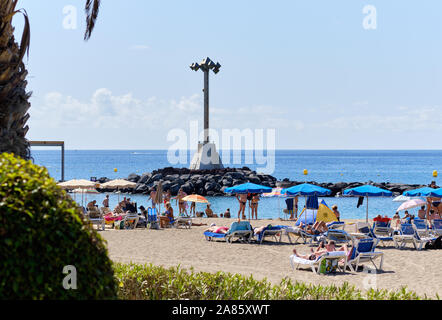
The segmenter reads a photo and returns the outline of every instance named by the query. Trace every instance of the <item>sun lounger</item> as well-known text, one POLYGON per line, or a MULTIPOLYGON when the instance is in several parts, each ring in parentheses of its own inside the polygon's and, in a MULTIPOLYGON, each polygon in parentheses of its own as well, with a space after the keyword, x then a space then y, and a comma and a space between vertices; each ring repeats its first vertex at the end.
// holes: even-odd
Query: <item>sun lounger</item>
POLYGON ((442 234, 442 219, 435 219, 433 220, 432 221, 432 233, 436 236, 441 236, 442 234))
POLYGON ((391 228, 391 224, 389 220, 388 222, 382 221, 374 221, 373 226, 373 233, 378 237, 391 237, 393 233, 393 228, 391 228))
POLYGON ((179 228, 180 226, 184 226, 184 228, 190 229, 192 224, 192 218, 190 217, 180 216, 175 219, 170 221, 170 222, 173 227, 179 228))
POLYGON ((156 208, 149 207, 148 210, 147 218, 147 222, 150 226, 150 229, 159 229, 159 222, 156 208))
POLYGON ((400 234, 393 236, 394 246, 401 249, 405 247, 409 243, 413 244, 414 248, 417 250, 421 250, 426 243, 436 239, 435 237, 420 237, 413 225, 405 223, 401 225, 400 234))
POLYGON ((328 230, 324 235, 326 239, 330 241, 331 240, 335 241, 336 244, 341 243, 347 243, 351 241, 352 241, 353 243, 354 239, 349 233, 344 230, 334 229, 330 229, 332 230, 328 230))
POLYGON ((87 211, 85 216, 92 224, 93 225, 97 225, 98 229, 105 230, 105 221, 103 213, 97 208, 95 212, 95 210, 91 211, 87 211))
POLYGON ((365 239, 361 239, 357 240, 354 246, 352 247, 350 255, 348 258, 347 264, 353 272, 358 270, 358 266, 362 263, 367 262, 371 262, 377 270, 382 270, 383 260, 383 252, 376 252, 375 248, 378 241, 372 238, 365 239), (380 259, 379 269, 374 262, 375 259, 380 259))
POLYGON ((255 234, 257 240, 261 245, 263 241, 264 241, 266 237, 273 237, 276 242, 278 242, 278 240, 277 235, 282 233, 284 229, 288 228, 289 226, 278 225, 276 226, 267 226, 267 227, 263 229, 263 231, 258 234, 255 234))
POLYGON ((413 224, 416 231, 420 237, 429 237, 430 235, 430 230, 425 219, 413 219, 413 224))
POLYGON ((323 260, 336 260, 338 268, 344 273, 347 265, 347 254, 343 251, 335 251, 333 252, 329 252, 321 256, 315 260, 311 260, 303 259, 294 255, 290 255, 290 262, 292 269, 299 269, 299 266, 307 266, 311 268, 314 273, 320 273, 320 267, 323 260), (344 267, 339 266, 338 262, 344 258, 344 267))
POLYGON ((124 228, 127 229, 135 229, 138 223, 139 219, 139 217, 137 213, 129 213, 127 214, 126 214, 123 220, 124 220, 124 228))
POLYGON ((240 222, 233 222, 230 227, 227 233, 225 234, 209 232, 207 231, 203 233, 207 241, 211 241, 214 239, 223 239, 227 242, 232 243, 236 238, 241 242, 246 243, 250 243, 253 236, 253 231, 249 221, 242 221, 240 222))
POLYGON ((332 222, 327 224, 327 228, 330 229, 341 229, 343 230, 345 226, 345 222, 334 221, 332 222))

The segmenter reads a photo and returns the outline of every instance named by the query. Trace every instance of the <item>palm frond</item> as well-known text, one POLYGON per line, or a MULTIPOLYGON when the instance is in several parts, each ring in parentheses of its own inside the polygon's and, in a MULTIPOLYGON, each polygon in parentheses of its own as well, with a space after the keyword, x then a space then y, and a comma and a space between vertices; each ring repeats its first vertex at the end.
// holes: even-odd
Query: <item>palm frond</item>
POLYGON ((87 0, 86 3, 85 7, 86 19, 86 28, 84 36, 84 40, 88 41, 90 37, 95 26, 96 21, 98 16, 100 4, 101 0, 87 0))

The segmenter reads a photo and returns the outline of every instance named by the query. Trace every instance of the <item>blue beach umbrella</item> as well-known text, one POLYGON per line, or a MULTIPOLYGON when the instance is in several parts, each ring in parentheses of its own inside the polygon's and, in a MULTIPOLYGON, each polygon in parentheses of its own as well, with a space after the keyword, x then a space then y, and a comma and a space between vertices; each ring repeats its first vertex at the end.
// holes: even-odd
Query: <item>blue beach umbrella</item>
MULTIPOLYGON (((226 193, 244 194, 253 193, 267 193, 272 192, 272 188, 248 182, 243 184, 227 188, 223 191, 226 193)), ((250 211, 249 213, 249 221, 250 219, 250 211)))
POLYGON ((314 196, 312 195, 321 196, 329 195, 331 194, 331 190, 314 185, 306 183, 302 184, 301 184, 288 188, 284 189, 280 192, 283 194, 287 194, 289 196, 300 196, 298 195, 307 196, 314 196))
POLYGON ((343 194, 345 195, 352 196, 357 196, 361 197, 362 196, 367 198, 366 215, 366 222, 368 222, 368 197, 390 197, 392 196, 392 192, 381 188, 370 185, 364 185, 362 186, 361 186, 344 190, 343 194))
MULTIPOLYGON (((307 197, 312 196, 324 196, 329 195, 331 194, 331 190, 314 185, 306 183, 304 183, 288 188, 282 190, 281 193, 290 196, 302 196, 306 197, 305 210, 307 210, 307 197)), ((304 220, 306 220, 307 216, 307 214, 304 215, 304 220)))
POLYGON ((442 197, 442 188, 436 189, 435 189, 428 187, 425 187, 416 189, 412 190, 406 191, 402 194, 405 196, 416 197, 442 197))
POLYGON ((248 182, 250 183, 246 183, 239 185, 227 188, 226 188, 224 192, 227 193, 245 194, 252 193, 268 193, 272 192, 272 189, 273 188, 255 184, 248 182))

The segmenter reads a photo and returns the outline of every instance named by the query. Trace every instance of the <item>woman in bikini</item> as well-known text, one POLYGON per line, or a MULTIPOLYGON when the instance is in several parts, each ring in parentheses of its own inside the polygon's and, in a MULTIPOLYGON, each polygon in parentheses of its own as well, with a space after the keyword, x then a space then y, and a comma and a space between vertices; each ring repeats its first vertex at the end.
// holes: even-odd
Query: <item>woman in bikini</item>
POLYGON ((187 210, 185 205, 185 201, 182 200, 187 194, 184 192, 182 188, 180 188, 178 194, 176 198, 178 203, 179 209, 179 214, 181 214, 185 213, 187 216, 187 210))
POLYGON ((258 194, 254 194, 253 196, 252 194, 251 207, 251 214, 253 220, 255 216, 256 221, 257 219, 257 212, 258 208, 259 196, 258 194))
POLYGON ((247 194, 236 194, 236 197, 238 201, 240 206, 239 208, 238 215, 238 219, 240 219, 240 215, 242 212, 242 219, 246 219, 245 213, 245 209, 247 201, 247 194))

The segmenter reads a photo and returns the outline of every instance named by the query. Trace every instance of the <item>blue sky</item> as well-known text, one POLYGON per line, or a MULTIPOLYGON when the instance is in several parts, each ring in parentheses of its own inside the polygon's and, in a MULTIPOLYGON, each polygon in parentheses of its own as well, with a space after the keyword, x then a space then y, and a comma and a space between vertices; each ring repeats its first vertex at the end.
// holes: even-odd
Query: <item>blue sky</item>
MULTIPOLYGON (((211 76, 211 126, 216 129, 275 129, 277 149, 440 149, 438 142, 442 132, 442 3, 436 0, 423 2, 402 0, 380 1, 345 0, 287 1, 150 1, 142 0, 120 1, 103 1, 98 23, 90 41, 83 42, 84 22, 83 1, 19 0, 19 6, 27 9, 31 24, 31 45, 28 63, 29 77, 28 89, 32 91, 28 139, 36 140, 64 140, 68 149, 166 149, 173 143, 166 140, 169 131, 177 128, 189 131, 189 121, 196 118, 202 126, 202 74, 191 71, 188 66, 208 56, 222 64, 221 73, 211 76), (78 23, 76 30, 63 29, 63 8, 69 5, 76 6, 78 23), (362 9, 367 5, 375 6, 377 15, 376 29, 363 29, 364 14, 362 9)), ((17 15, 13 20, 19 32, 23 20, 17 15)))

